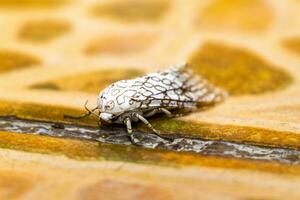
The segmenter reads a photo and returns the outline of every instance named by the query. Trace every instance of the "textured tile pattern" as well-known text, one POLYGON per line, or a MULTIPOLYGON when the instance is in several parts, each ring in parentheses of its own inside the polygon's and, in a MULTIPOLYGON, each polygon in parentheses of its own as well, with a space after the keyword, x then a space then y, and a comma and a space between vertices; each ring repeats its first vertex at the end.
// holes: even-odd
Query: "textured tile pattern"
MULTIPOLYGON (((64 114, 78 115, 84 112, 83 104, 89 99, 89 106, 94 107, 99 91, 114 81, 132 78, 186 60, 190 61, 195 72, 229 91, 230 95, 226 102, 215 108, 176 119, 155 118, 152 122, 160 131, 171 134, 183 133, 196 138, 223 140, 299 149, 300 145, 300 31, 300 2, 295 0, 208 0, 204 1, 190 0, 115 0, 111 1, 81 0, 0 0, 0 115, 15 115, 23 118, 48 121, 65 121, 64 114)), ((299 166, 278 163, 196 155, 191 153, 181 153, 146 149, 128 146, 106 144, 87 141, 8 132, 0 132, 0 199, 175 199, 232 199, 236 200, 265 199, 300 199, 300 181, 299 166)), ((84 120, 68 122, 97 126, 97 119, 93 117, 84 120)), ((139 130, 145 128, 138 125, 139 130)))

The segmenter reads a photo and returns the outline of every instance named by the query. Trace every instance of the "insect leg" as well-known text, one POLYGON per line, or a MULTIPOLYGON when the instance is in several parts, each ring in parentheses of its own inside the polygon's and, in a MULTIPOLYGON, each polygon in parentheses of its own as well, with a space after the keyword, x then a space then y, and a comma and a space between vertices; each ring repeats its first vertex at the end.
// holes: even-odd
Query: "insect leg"
POLYGON ((163 112, 165 114, 169 117, 181 117, 187 114, 173 114, 168 110, 164 108, 158 108, 153 110, 152 110, 149 112, 144 114, 144 117, 150 117, 159 112, 163 112))
POLYGON ((149 129, 154 130, 152 131, 158 134, 160 133, 155 129, 153 127, 148 121, 149 120, 147 120, 141 115, 137 113, 135 114, 138 119, 139 119, 149 127, 147 128, 151 128, 149 129))
POLYGON ((168 110, 164 108, 159 108, 157 109, 164 113, 169 117, 173 117, 173 114, 168 110))
POLYGON ((132 133, 132 129, 131 122, 130 118, 126 118, 124 121, 124 123, 125 123, 127 127, 127 131, 129 135, 129 138, 132 144, 139 146, 141 145, 137 144, 137 143, 132 133))
POLYGON ((150 111, 149 112, 144 114, 145 117, 150 117, 157 113, 158 110, 156 109, 154 109, 150 111))
POLYGON ((131 122, 130 118, 126 118, 125 121, 124 121, 127 127, 127 132, 130 134, 132 134, 132 129, 131 122))
POLYGON ((168 117, 181 117, 186 115, 192 111, 184 112, 186 113, 173 114, 168 110, 164 108, 158 108, 161 112, 165 113, 168 117))
POLYGON ((159 131, 155 129, 154 128, 148 121, 147 119, 146 119, 141 115, 137 113, 135 113, 135 116, 148 126, 148 128, 150 128, 155 134, 156 135, 161 138, 169 140, 172 138, 168 138, 163 136, 162 137, 159 131))
POLYGON ((164 113, 169 117, 173 117, 172 113, 166 109, 164 108, 158 108, 154 109, 149 112, 145 114, 144 113, 144 117, 150 117, 154 115, 159 112, 163 112, 164 113))

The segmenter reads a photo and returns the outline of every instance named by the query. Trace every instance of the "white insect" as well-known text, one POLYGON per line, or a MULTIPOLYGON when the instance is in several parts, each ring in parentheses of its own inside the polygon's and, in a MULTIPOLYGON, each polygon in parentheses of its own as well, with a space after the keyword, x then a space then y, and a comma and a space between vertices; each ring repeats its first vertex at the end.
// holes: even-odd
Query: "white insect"
POLYGON ((84 117, 94 113, 95 110, 99 110, 100 115, 98 115, 99 119, 111 123, 126 124, 128 133, 132 136, 132 122, 142 121, 159 136, 159 132, 153 128, 146 118, 152 116, 157 113, 164 113, 169 117, 175 116, 170 112, 180 110, 191 111, 206 106, 213 105, 223 100, 225 96, 225 92, 215 87, 204 79, 196 75, 189 69, 187 64, 183 63, 169 68, 165 70, 145 75, 144 76, 129 80, 121 80, 110 85, 102 91, 100 93, 97 100, 97 107, 91 110, 87 109, 88 113, 79 118, 84 117))

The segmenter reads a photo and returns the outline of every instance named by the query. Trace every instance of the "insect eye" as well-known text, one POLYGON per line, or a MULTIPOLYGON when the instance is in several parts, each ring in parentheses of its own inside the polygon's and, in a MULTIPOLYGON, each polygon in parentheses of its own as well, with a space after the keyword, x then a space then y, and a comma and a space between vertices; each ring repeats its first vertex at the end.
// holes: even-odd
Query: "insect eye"
POLYGON ((111 100, 112 101, 108 101, 106 105, 104 106, 105 110, 112 110, 114 106, 114 102, 111 100))

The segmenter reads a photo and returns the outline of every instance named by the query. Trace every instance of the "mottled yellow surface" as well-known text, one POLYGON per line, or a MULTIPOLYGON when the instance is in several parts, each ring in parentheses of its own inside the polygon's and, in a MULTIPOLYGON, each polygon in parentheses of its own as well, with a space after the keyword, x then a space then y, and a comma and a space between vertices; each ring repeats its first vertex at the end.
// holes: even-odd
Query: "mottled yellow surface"
MULTIPOLYGON (((299 56, 300 2, 293 0, 282 1, 278 0, 215 0, 211 1, 181 0, 153 1, 121 0, 73 0, 62 1, 52 0, 0 0, 0 115, 14 115, 23 118, 98 126, 96 116, 79 121, 65 119, 63 114, 78 115, 84 112, 83 105, 87 99, 93 108, 99 91, 114 81, 131 78, 186 60, 190 62, 195 72, 228 91, 230 95, 225 102, 212 109, 196 112, 177 119, 159 118, 151 120, 154 126, 164 133, 197 137, 204 139, 223 140, 296 149, 300 149, 300 60, 299 56)), ((300 199, 300 166, 269 162, 238 159, 145 149, 131 146, 113 145, 87 141, 5 132, 0 132, 0 199, 127 199, 229 199, 237 200, 270 199, 300 199)), ((146 130, 145 126, 134 126, 135 129, 146 130)))

